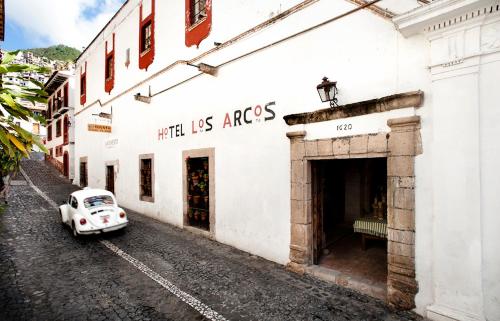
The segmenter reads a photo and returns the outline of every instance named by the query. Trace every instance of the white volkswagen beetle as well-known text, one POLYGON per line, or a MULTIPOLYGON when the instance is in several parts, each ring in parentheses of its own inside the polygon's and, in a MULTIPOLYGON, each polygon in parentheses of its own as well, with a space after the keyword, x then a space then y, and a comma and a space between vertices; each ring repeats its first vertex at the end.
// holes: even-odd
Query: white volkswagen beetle
POLYGON ((118 207, 114 194, 106 190, 86 188, 85 189, 73 192, 69 197, 66 203, 60 206, 59 209, 62 223, 66 224, 72 228, 73 234, 76 237, 82 234, 97 234, 117 230, 126 227, 128 223, 127 215, 124 210, 118 207))

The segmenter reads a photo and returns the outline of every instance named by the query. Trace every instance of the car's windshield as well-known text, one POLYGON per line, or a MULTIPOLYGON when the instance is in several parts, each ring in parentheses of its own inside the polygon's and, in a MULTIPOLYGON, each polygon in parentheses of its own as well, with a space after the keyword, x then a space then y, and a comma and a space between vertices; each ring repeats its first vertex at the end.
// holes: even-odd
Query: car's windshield
POLYGON ((84 199, 84 206, 87 208, 106 205, 114 205, 114 202, 112 197, 108 195, 97 195, 99 196, 95 196, 89 197, 84 199))

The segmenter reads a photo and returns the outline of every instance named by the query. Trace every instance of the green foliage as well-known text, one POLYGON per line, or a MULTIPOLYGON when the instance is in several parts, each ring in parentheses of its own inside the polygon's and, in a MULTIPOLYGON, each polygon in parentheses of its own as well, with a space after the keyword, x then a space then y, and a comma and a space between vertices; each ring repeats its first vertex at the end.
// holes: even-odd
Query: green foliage
MULTIPOLYGON (((18 99, 23 99, 30 102, 35 106, 35 102, 46 103, 47 98, 47 94, 40 85, 33 81, 32 82, 41 88, 33 89, 22 87, 9 87, 0 79, 0 172, 1 176, 4 176, 18 168, 20 160, 24 157, 29 157, 29 154, 35 145, 39 147, 43 151, 47 152, 45 148, 37 136, 23 129, 15 124, 15 119, 30 121, 34 120, 45 124, 45 118, 34 115, 33 111, 20 104, 18 99)), ((12 52, 10 53, 4 53, 0 65, 0 76, 9 72, 15 72, 34 71, 42 73, 47 69, 29 65, 24 65, 10 64, 18 52, 12 52)))
POLYGON ((64 45, 57 45, 46 48, 42 48, 26 49, 25 51, 32 52, 35 56, 48 58, 52 60, 69 61, 75 61, 78 56, 82 53, 78 50, 64 45))

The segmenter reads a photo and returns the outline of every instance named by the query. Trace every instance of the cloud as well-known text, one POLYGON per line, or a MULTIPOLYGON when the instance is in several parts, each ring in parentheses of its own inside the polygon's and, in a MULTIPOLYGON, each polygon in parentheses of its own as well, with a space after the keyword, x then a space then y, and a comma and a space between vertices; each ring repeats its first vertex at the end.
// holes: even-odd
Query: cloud
POLYGON ((51 0, 47 1, 35 0, 6 0, 6 9, 5 11, 7 23, 13 23, 33 38, 33 43, 45 46, 59 44, 65 44, 80 49, 85 46, 87 46, 90 42, 111 18, 125 1, 123 0, 51 0))

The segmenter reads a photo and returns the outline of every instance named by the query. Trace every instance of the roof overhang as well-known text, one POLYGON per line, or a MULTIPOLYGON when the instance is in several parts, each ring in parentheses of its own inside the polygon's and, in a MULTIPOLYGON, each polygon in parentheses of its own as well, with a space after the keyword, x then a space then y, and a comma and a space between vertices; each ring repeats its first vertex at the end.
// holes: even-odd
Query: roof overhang
POLYGON ((69 74, 59 71, 55 71, 47 81, 44 86, 44 90, 49 94, 49 96, 53 94, 70 76, 69 74))
POLYGON ((424 32, 427 27, 447 21, 457 17, 463 14, 471 12, 481 6, 487 5, 491 5, 497 1, 494 0, 443 0, 439 1, 434 1, 427 5, 418 8, 409 12, 397 16, 392 19, 397 29, 406 37, 409 37, 424 32))

